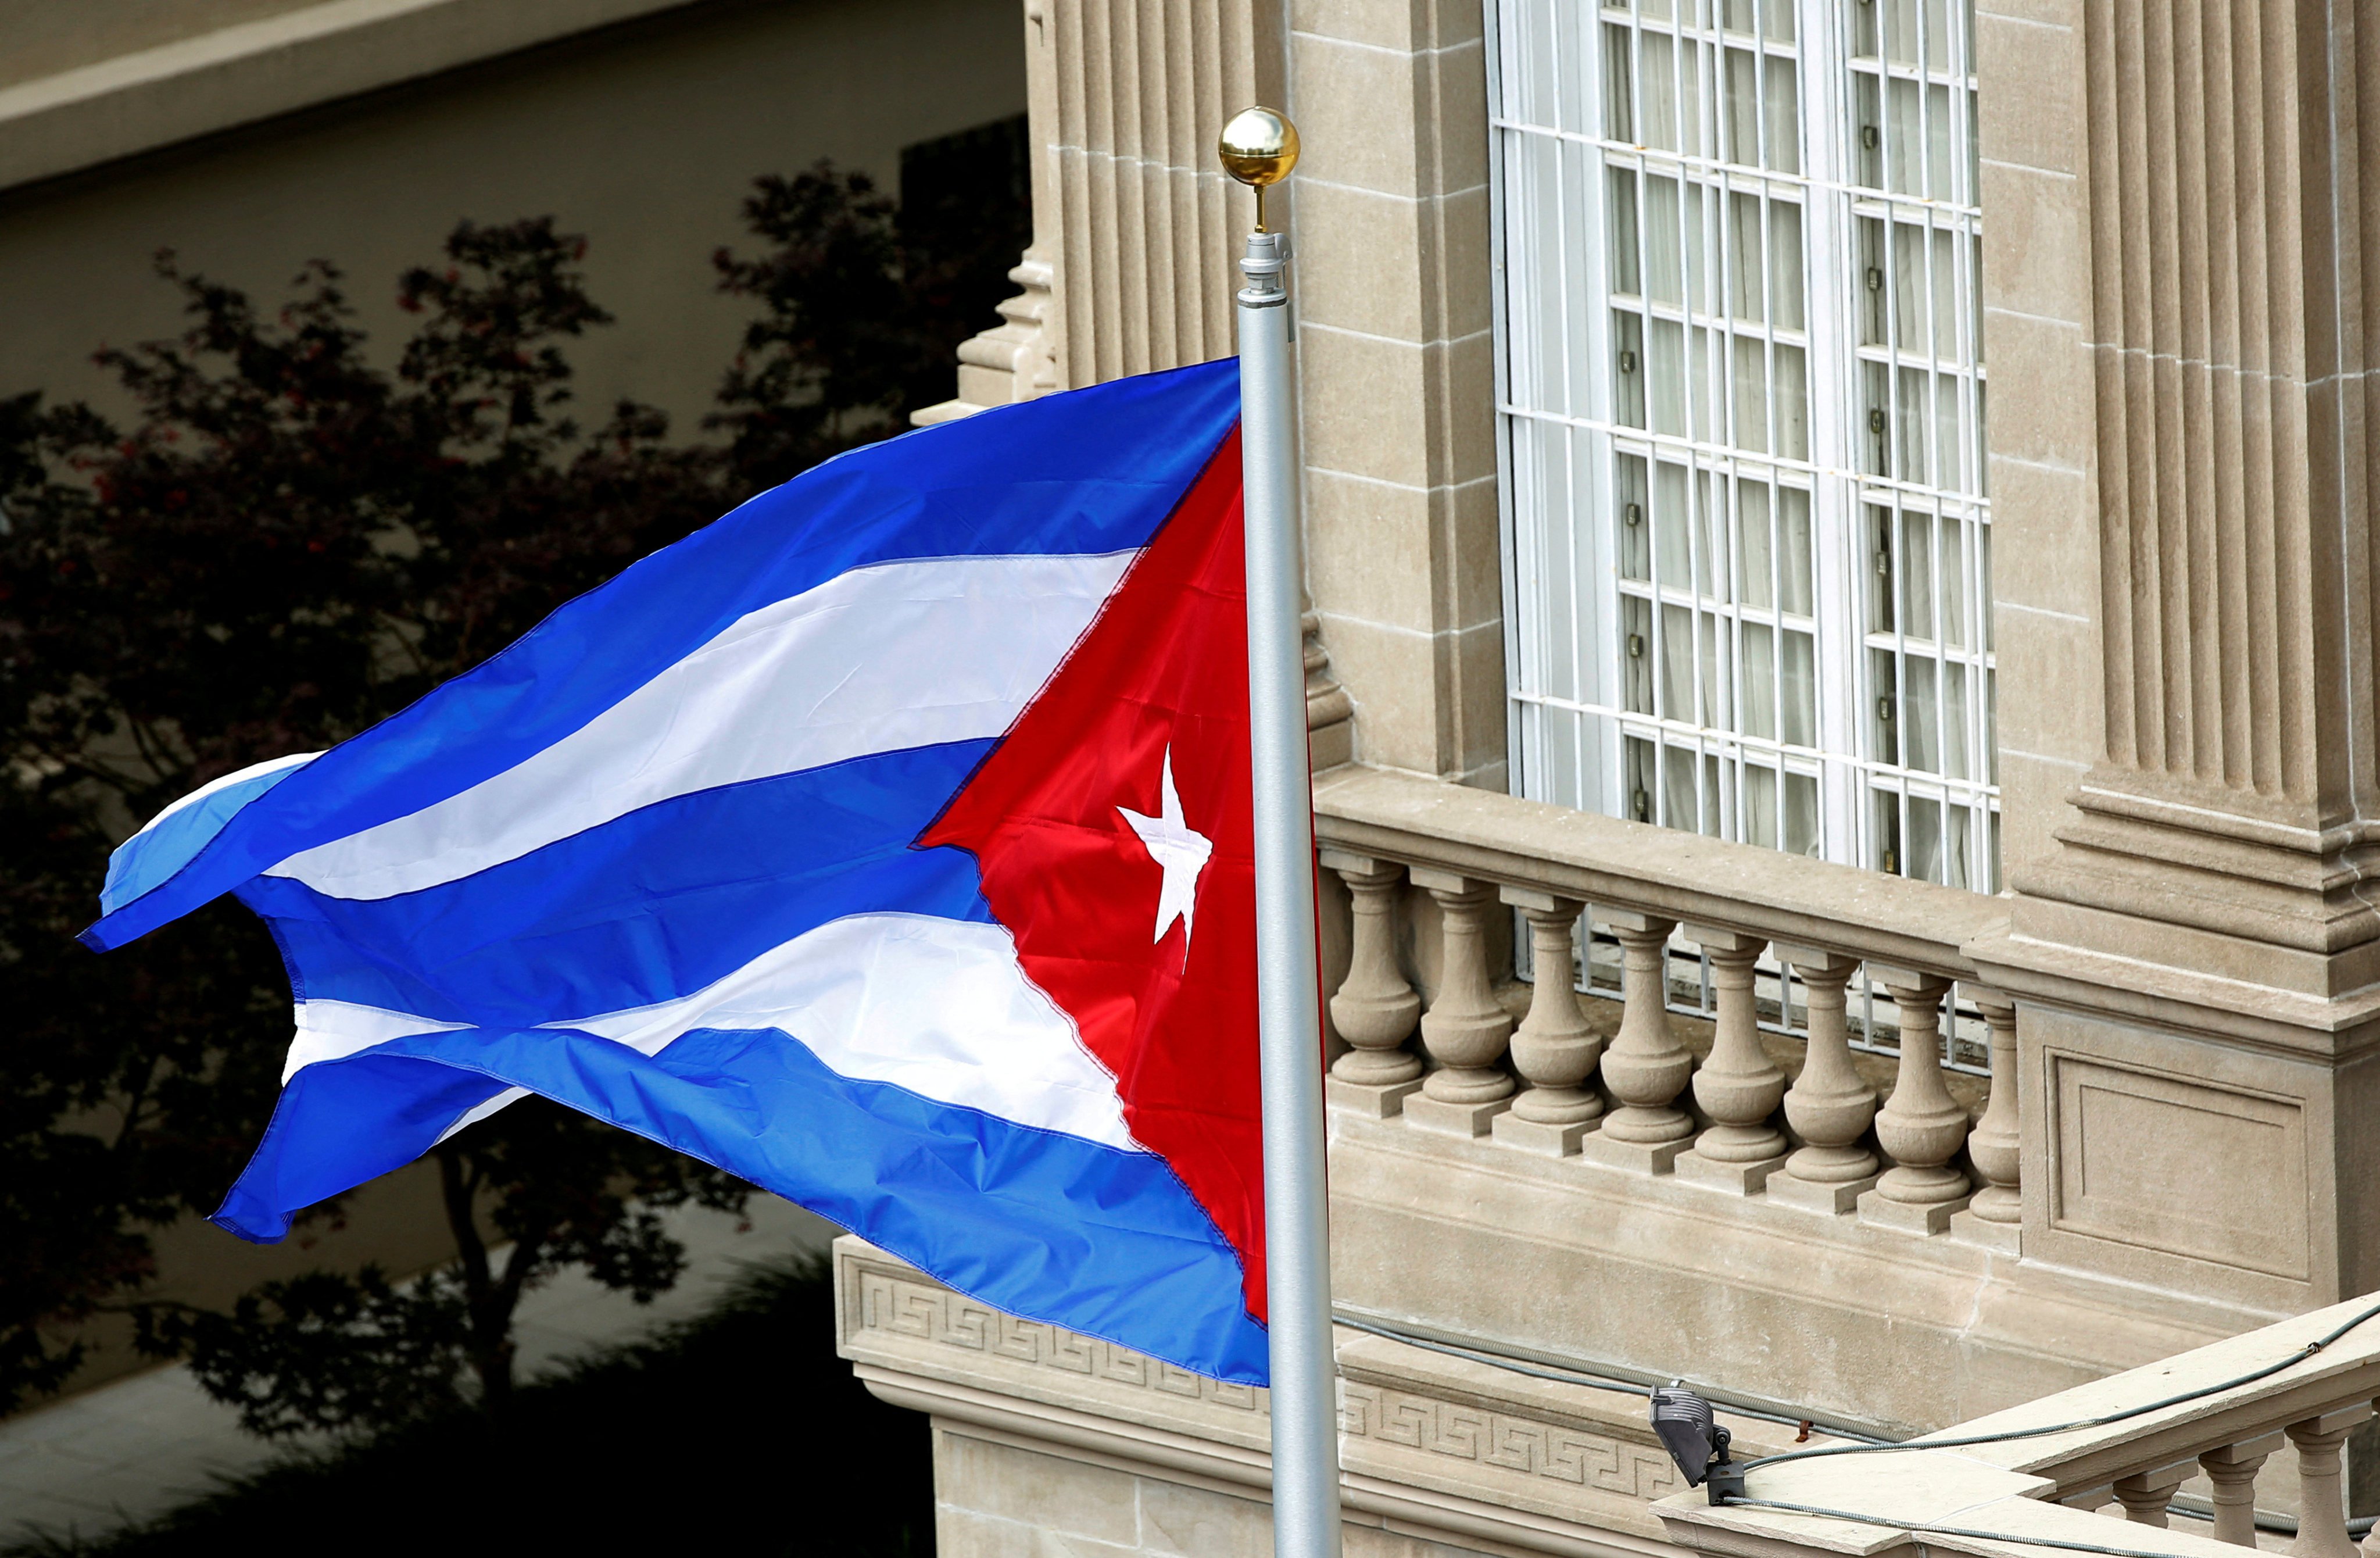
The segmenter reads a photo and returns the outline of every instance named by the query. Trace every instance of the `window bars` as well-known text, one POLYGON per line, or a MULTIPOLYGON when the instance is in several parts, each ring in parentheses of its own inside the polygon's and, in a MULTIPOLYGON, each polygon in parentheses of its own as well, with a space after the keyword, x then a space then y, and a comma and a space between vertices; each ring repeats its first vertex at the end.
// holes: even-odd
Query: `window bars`
POLYGON ((1964 0, 1652 0, 1594 8, 1557 0, 1497 0, 1490 54, 1513 752, 1522 794, 1984 891, 1997 888, 1998 834, 1971 25, 1964 0))

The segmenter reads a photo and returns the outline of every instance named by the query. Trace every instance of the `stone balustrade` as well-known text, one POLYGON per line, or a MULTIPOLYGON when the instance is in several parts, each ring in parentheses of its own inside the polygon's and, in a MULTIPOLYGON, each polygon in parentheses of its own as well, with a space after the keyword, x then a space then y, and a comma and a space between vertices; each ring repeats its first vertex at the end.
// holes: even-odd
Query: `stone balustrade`
POLYGON ((1942 1430, 1882 1452, 1782 1458, 1750 1471, 1745 1503, 1712 1508, 1700 1493, 1673 1496, 1654 1505, 1673 1540, 1691 1550, 1729 1556, 1842 1553, 1847 1533, 1856 1533, 1860 1551, 1888 1552, 1915 1537, 1927 1546, 2004 1554, 2033 1541, 2041 1552, 2093 1549, 2213 1557, 2223 1545, 2256 1547, 2259 1518, 2268 1532, 2296 1527, 2291 1558, 2380 1558, 2380 1537, 2350 1535, 2343 1483, 2344 1446, 2352 1429, 2373 1417, 2380 1391, 2380 1300, 2368 1295, 1942 1430), (1861 1523, 1785 1512, 1777 1503, 1850 1513, 1861 1523), (2205 1493, 2175 1497, 2195 1482, 2205 1493))
POLYGON ((1317 780, 1320 863, 1346 887, 1346 972, 1328 1000, 1333 1025, 1348 1047, 1331 1066, 1331 1100, 1341 1110, 1627 1174, 1658 1175, 1927 1237, 1950 1232, 2011 1253, 2017 1248, 2022 1174, 2012 1004, 1978 981, 1962 947, 1993 922, 1996 899, 1369 769, 1343 768, 1317 780), (1979 1119, 1945 1081, 1943 1026, 1954 989, 1988 1041, 1989 1100, 1979 1119), (1891 1013, 1898 1040, 1883 1088, 1856 1063, 1851 1007, 1855 980, 1865 1004, 1891 1013), (1698 959, 1708 1044, 1693 1043, 1673 1001, 1686 948, 1698 959), (1524 1008, 1498 995, 1510 941, 1524 943, 1535 977, 1524 1008), (1576 987, 1597 965, 1587 927, 1617 946, 1617 990, 1588 980, 1591 1015, 1576 987))

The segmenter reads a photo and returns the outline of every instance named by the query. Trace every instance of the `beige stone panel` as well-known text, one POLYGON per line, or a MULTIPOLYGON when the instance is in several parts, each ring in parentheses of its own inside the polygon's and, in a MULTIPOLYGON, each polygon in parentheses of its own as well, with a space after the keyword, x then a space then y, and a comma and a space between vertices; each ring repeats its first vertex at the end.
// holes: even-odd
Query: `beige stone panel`
POLYGON ((1984 325, 1991 357, 1987 433, 1992 452, 2077 471, 2089 470, 2095 448, 2094 384, 2083 332, 2078 325, 1987 308, 1984 325))
MULTIPOLYGON (((2380 1134, 2364 1127, 2337 1132, 2335 1166, 2331 1172, 2336 1184, 2352 1188, 2350 1209, 2338 1219, 2339 1288, 2343 1293, 2359 1294, 2380 1290, 2380 1219, 2371 1215, 2372 1187, 2380 1187, 2380 1134)), ((2380 1053, 2368 1053, 2339 1071, 2333 1084, 2338 1117, 2362 1123, 2380 1117, 2380 1053)), ((2380 1466, 2354 1475, 2380 1481, 2380 1466)))
POLYGON ((1354 703, 1354 746, 1358 761, 1504 788, 1504 628, 1496 621, 1433 636, 1325 613, 1322 641, 1330 647, 1330 663, 1354 703))
POLYGON ((1501 619, 1503 609, 1500 510, 1495 479, 1484 476, 1452 487, 1436 489, 1432 505, 1445 534, 1448 581, 1446 616, 1462 627, 1501 619))
MULTIPOLYGON (((2081 180, 2006 162, 1986 161, 1980 171, 1984 223, 1982 286, 1989 306, 2083 324, 2089 321, 2091 304, 2087 206, 2081 180)), ((1987 360, 1992 342, 1985 341, 1987 360)))
POLYGON ((1414 197, 1437 193, 1438 187, 1416 157, 1418 125, 1416 64, 1413 56, 1300 32, 1291 37, 1292 112, 1298 124, 1303 150, 1298 175, 1305 180, 1346 184, 1383 193, 1414 197))
POLYGON ((1446 49, 1434 55, 1439 168, 1436 188, 1445 193, 1485 186, 1488 176, 1485 54, 1484 43, 1446 49))
MULTIPOLYGON (((1435 627, 1432 553, 1433 513, 1442 495, 1421 488, 1390 484, 1322 469, 1311 469, 1305 482, 1308 585, 1318 611, 1361 615, 1372 621, 1426 632, 1435 627)), ((1327 631, 1324 642, 1335 651, 1335 642, 1327 631)))
POLYGON ((2003 733, 1998 768, 2002 810, 2002 882, 2022 887, 2025 871, 2032 865, 2054 858, 2060 847, 2053 833, 2077 816, 2065 799, 2085 774, 2084 768, 2062 762, 2049 761, 2010 749, 2003 733))
POLYGON ((1384 48, 1405 50, 1446 49, 1476 40, 1483 36, 1484 7, 1471 0, 1409 0, 1394 5, 1381 0, 1290 0, 1291 26, 1296 30, 1384 48))
POLYGON ((1452 734, 1454 773, 1485 788, 1506 789, 1508 691, 1504 669, 1502 624, 1493 620, 1457 631, 1453 636, 1453 672, 1457 678, 1452 711, 1458 724, 1452 734))
POLYGON ((1976 15, 2078 30, 2083 23, 2082 0, 1979 0, 1973 7, 1976 15))
POLYGON ((1333 670, 1354 702, 1356 755, 1359 761, 1427 773, 1440 773, 1439 689, 1436 678, 1436 640, 1427 634, 1324 613, 1321 638, 1330 650, 1333 670))
POLYGON ((1935 1429, 2190 1347, 2256 1322, 2219 1302, 2013 1266, 1986 1250, 1943 1238, 1926 1239, 1684 1185, 1501 1149, 1340 1115, 1331 1151, 1333 1272, 1337 1299, 1362 1312, 1429 1316, 1433 1325, 1510 1346, 1675 1376, 1713 1368, 1712 1337, 1731 1339, 1724 1367, 1729 1385, 1835 1421, 1899 1432, 1935 1429))
POLYGON ((1443 351, 1444 402, 1441 410, 1446 425, 1443 462, 1435 474, 1438 481, 1450 484, 1465 482, 1496 474, 1497 459, 1494 410, 1494 345, 1491 332, 1482 330, 1450 341, 1439 351, 1443 351))
POLYGON ((935 1475, 937 1502, 981 1515, 1129 1547, 1139 1541, 1137 1479, 1125 1473, 973 1437, 961 1430, 944 1429, 935 1436, 935 1475))
POLYGON ((1181 1555, 1184 1558, 1271 1558, 1272 1527, 1269 1504, 1152 1478, 1140 1479, 1140 1526, 1142 1551, 1152 1554, 1181 1555))
POLYGON ((1991 469, 1993 551, 1991 590, 1996 604, 2017 603, 2095 619, 2099 608, 2099 536, 2090 479, 2080 471, 1996 455, 1991 469))
POLYGON ((937 1558, 1128 1558, 1141 1550, 979 1515, 944 1504, 937 1508, 937 1558))
POLYGON ((1343 1530, 1343 1558, 1473 1558, 1480 1550, 1450 1545, 1384 1528, 1350 1524, 1343 1530))
POLYGON ((1301 323, 1325 325, 1416 342, 1428 338, 1433 324, 1421 251, 1424 225, 1433 219, 1429 202, 1376 193, 1351 186, 1317 183, 1305 187, 1294 230, 1296 283, 1301 323))
POLYGON ((1493 292, 1490 198, 1485 184, 1440 196, 1434 212, 1439 237, 1440 317, 1444 330, 1451 337, 1462 337, 1493 328, 1493 292))
POLYGON ((1336 470, 1415 487, 1429 486, 1434 479, 1428 410, 1423 380, 1427 354, 1423 347, 1309 323, 1299 331, 1299 362, 1303 416, 1303 452, 1308 468, 1336 470))
POLYGON ((2092 621, 2004 604, 1996 612, 1999 739, 2006 748, 2085 765, 2099 759, 2105 748, 2097 687, 2099 669, 2098 635, 2092 621))
POLYGON ((2048 1081, 2054 1101, 2058 1178, 2050 1187, 2054 1226, 2296 1280, 2308 1277, 2311 1255, 2307 1222, 2307 1124, 2301 1101, 2207 1085, 2194 1078, 2118 1065, 2082 1056, 2054 1056, 2048 1081))
POLYGON ((2069 1013, 2036 1004, 2020 1007, 2021 1110, 2026 1163, 2048 1165, 2039 1194, 2027 1194, 2025 1253, 2075 1270, 2183 1291, 2272 1312, 2289 1312, 2339 1297, 2336 1212, 2342 1187, 2333 1181, 2332 1081, 2327 1066, 2190 1039, 2166 1030, 2069 1013))
POLYGON ((1978 91, 1978 145, 1984 157, 2071 176, 2082 172, 2085 155, 2085 128, 2082 106, 2082 67, 2081 33, 1980 13, 1974 24, 1978 91))
POLYGON ((1402 52, 1427 47, 1427 3, 1386 4, 1379 0, 1289 0, 1288 14, 1293 34, 1307 34, 1331 40, 1402 52))

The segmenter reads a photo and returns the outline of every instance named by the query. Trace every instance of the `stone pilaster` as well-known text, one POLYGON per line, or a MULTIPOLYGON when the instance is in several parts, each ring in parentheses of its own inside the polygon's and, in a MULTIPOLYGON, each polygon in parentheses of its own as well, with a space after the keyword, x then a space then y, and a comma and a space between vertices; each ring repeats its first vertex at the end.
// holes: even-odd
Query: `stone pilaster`
POLYGON ((2380 101, 2380 27, 2352 0, 1979 0, 1977 17, 1991 418, 2009 931, 1969 949, 1992 981, 2015 999, 2023 1257, 2194 1291, 2265 1313, 2313 1307, 2380 1283, 2380 1196, 2363 1120, 2380 1098, 2380 921, 2362 880, 2379 861, 2380 732, 2370 633, 2375 592, 2363 326, 2380 284, 2380 218, 2363 181, 2375 165, 2361 105, 2380 101))
POLYGON ((1484 44, 1478 0, 1416 0, 1354 6, 1292 0, 1289 41, 1290 109, 1304 132, 1305 158, 1296 178, 1308 576, 1334 672, 1354 703, 1355 754, 1361 761, 1503 788, 1506 749, 1494 421, 1484 44))
POLYGON ((962 346, 958 398, 918 414, 929 422, 1064 388, 1228 356, 1233 351, 1231 262, 1250 215, 1248 198, 1223 176, 1212 152, 1222 123, 1242 106, 1281 98, 1281 43, 1276 8, 1258 0, 1025 0, 1035 238, 1012 277, 1024 290, 1002 308, 1002 323, 962 346))
POLYGON ((2359 886, 2380 862, 2380 740, 2370 640, 2375 581, 2368 503, 2375 450, 2366 433, 2363 319, 2380 274, 2363 263, 2380 221, 2362 187, 2371 154, 2358 107, 2380 83, 2380 43, 2363 7, 2274 0, 2092 0, 2082 7, 2091 293, 2087 320, 2095 440, 2097 605, 2105 727, 2099 753, 2067 793, 2055 848, 2019 867, 2012 878, 2034 903, 2019 920, 2025 934, 2332 1001, 2380 980, 2380 917, 2359 886))
MULTIPOLYGON (((922 426, 1067 388, 1226 357, 1235 350, 1232 297, 1240 237, 1253 221, 1252 199, 1222 174, 1213 151, 1223 122, 1244 106, 1286 101, 1284 24, 1279 0, 1025 0, 1034 239, 1010 275, 1023 290, 1001 305, 1001 323, 960 346, 957 396, 913 415, 922 426)), ((1313 766, 1320 771, 1350 760, 1353 704, 1332 672, 1317 615, 1306 614, 1306 686, 1313 766)), ((1285 221, 1294 213, 1294 180, 1272 208, 1285 221)))

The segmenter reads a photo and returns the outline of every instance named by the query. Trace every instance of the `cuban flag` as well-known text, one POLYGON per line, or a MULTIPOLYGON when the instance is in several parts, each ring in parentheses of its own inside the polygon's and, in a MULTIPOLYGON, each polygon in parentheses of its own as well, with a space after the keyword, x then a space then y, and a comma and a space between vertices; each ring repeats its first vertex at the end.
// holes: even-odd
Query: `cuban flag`
POLYGON ((213 1221, 252 1241, 280 1239, 297 1211, 410 1162, 449 1134, 533 1091, 678 1149, 805 1205, 985 1302, 1231 1382, 1267 1381, 1248 717, 1236 363, 1226 360, 996 409, 846 454, 746 505, 564 607, 500 654, 343 745, 229 775, 172 806, 115 852, 89 946, 112 949, 231 891, 267 922, 285 958, 297 1011, 283 1093, 262 1141, 213 1221))

